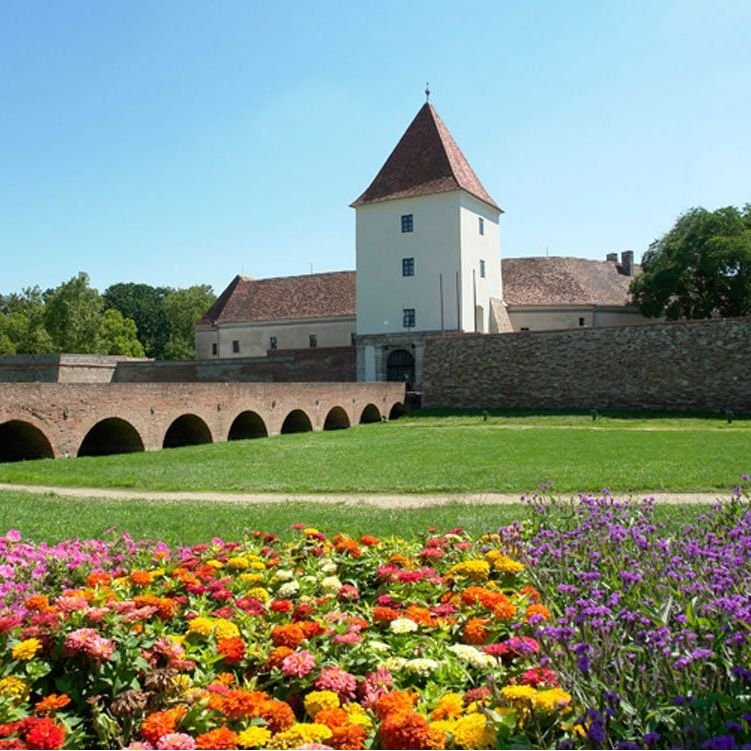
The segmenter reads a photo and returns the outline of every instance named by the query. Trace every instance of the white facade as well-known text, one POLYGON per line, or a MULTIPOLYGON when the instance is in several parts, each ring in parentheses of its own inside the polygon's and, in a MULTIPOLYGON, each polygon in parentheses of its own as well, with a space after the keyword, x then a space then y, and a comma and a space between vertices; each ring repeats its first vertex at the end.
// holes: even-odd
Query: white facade
POLYGON ((501 295, 498 211, 462 190, 446 192, 370 203, 356 207, 357 331, 359 336, 409 333, 413 331, 489 331, 490 299, 501 295), (414 327, 404 326, 405 310, 415 310, 414 327), (402 217, 411 216, 412 231, 402 231, 402 217), (405 275, 405 260, 412 265, 413 275, 405 275), (483 313, 475 321, 475 308, 483 313))

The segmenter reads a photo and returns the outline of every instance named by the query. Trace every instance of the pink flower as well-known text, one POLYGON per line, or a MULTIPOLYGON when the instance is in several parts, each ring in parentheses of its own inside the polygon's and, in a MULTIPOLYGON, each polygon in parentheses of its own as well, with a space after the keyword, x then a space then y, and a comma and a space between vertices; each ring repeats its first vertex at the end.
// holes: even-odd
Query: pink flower
POLYGON ((314 685, 319 690, 329 690, 337 693, 342 700, 349 700, 354 699, 357 685, 355 676, 345 671, 338 667, 332 666, 330 667, 324 667, 314 685))
POLYGON ((99 663, 109 659, 115 651, 114 642, 99 635, 95 629, 87 628, 81 628, 70 633, 65 639, 64 645, 68 652, 74 654, 79 654, 87 656, 99 663))
POLYGON ((308 674, 316 665, 315 657, 308 650, 300 650, 284 658, 281 667, 283 674, 289 677, 295 676, 301 678, 308 674))
POLYGON ((192 749, 196 749, 196 742, 193 737, 184 733, 176 733, 164 734, 158 739, 156 749, 184 749, 188 750, 192 749))
POLYGON ((362 637, 359 632, 360 631, 356 630, 351 630, 344 634, 339 634, 333 637, 333 642, 343 644, 348 644, 350 645, 359 643, 362 641, 362 637))

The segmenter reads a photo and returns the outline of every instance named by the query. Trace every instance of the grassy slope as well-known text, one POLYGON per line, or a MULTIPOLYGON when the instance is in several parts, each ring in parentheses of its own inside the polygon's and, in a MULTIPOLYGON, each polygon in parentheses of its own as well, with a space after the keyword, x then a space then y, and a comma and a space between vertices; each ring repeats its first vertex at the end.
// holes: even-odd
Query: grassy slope
MULTIPOLYGON (((456 504, 424 509, 388 510, 339 504, 316 505, 293 503, 235 505, 180 502, 107 501, 57 498, 47 494, 38 495, 2 491, 0 495, 0 534, 11 528, 20 530, 25 539, 53 543, 70 538, 102 538, 109 530, 128 531, 135 539, 161 539, 171 545, 197 544, 216 536, 235 541, 247 532, 257 530, 271 531, 286 539, 292 536, 291 524, 298 523, 314 526, 330 534, 343 531, 353 535, 368 533, 380 536, 409 536, 424 533, 431 527, 444 531, 459 526, 476 535, 526 517, 530 511, 522 504, 505 506, 456 504)), ((663 506, 656 509, 657 518, 669 522, 674 528, 704 512, 706 507, 697 506, 663 506)))
POLYGON ((751 423, 744 421, 728 425, 721 419, 600 419, 594 424, 588 416, 549 415, 536 417, 491 417, 486 423, 480 417, 418 417, 385 424, 363 425, 344 431, 287 435, 264 439, 185 448, 151 453, 0 465, 0 482, 165 490, 313 492, 326 493, 371 492, 526 492, 551 479, 556 492, 592 491, 606 486, 615 491, 724 491, 736 482, 740 473, 751 470, 751 423))

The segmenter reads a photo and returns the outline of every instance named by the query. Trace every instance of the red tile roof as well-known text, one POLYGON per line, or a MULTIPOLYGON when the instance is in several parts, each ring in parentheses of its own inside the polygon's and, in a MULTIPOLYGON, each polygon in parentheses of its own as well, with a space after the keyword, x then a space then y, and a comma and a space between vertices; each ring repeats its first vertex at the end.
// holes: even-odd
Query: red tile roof
MULTIPOLYGON (((625 305, 630 303, 628 289, 633 277, 620 273, 618 263, 567 257, 530 257, 526 258, 508 258, 502 260, 503 300, 510 305, 625 305)), ((634 266, 634 274, 639 273, 640 267, 634 266)))
POLYGON ((418 196, 463 189, 496 209, 501 210, 482 185, 451 135, 433 107, 427 102, 421 108, 381 169, 366 191, 353 203, 353 207, 393 199, 418 196))
POLYGON ((209 326, 217 324, 256 321, 273 321, 331 317, 355 317, 355 271, 350 271, 336 272, 256 280, 243 276, 236 276, 207 313, 199 322, 198 326, 209 326))

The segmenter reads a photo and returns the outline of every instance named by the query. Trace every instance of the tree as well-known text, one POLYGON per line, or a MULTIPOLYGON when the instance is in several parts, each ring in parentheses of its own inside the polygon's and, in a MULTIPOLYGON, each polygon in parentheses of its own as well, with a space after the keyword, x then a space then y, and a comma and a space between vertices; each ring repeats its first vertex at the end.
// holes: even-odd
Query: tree
POLYGON ((661 238, 652 243, 642 259, 642 273, 633 280, 631 287, 633 299, 645 316, 664 316, 669 319, 743 316, 751 314, 751 204, 746 204, 742 210, 729 206, 712 212, 702 208, 694 208, 679 217, 672 229, 661 238))
POLYGON ((214 303, 215 296, 210 285, 196 285, 191 287, 170 292, 166 297, 164 303, 170 334, 165 350, 165 356, 170 359, 190 359, 195 357, 195 325, 214 303))
POLYGON ((45 305, 43 295, 39 287, 25 288, 21 293, 12 293, 6 296, 0 295, 0 329, 3 341, 0 348, 4 354, 39 354, 53 352, 55 347, 44 325, 45 305))
POLYGON ((147 284, 127 283, 119 283, 110 286, 103 294, 105 309, 117 309, 124 317, 133 319, 137 328, 138 339, 142 343, 146 356, 162 360, 165 356, 165 349, 169 336, 169 327, 163 301, 172 290, 165 287, 153 287, 147 284))
POLYGON ((56 350, 60 352, 92 354, 99 354, 98 334, 103 303, 99 292, 89 286, 89 275, 80 271, 78 275, 63 283, 47 294, 45 314, 44 318, 47 330, 52 338, 56 350))
POLYGON ((100 354, 119 355, 134 357, 144 357, 144 349, 137 336, 137 330, 135 322, 130 318, 125 318, 119 310, 111 308, 106 310, 101 318, 98 334, 98 349, 100 354))

